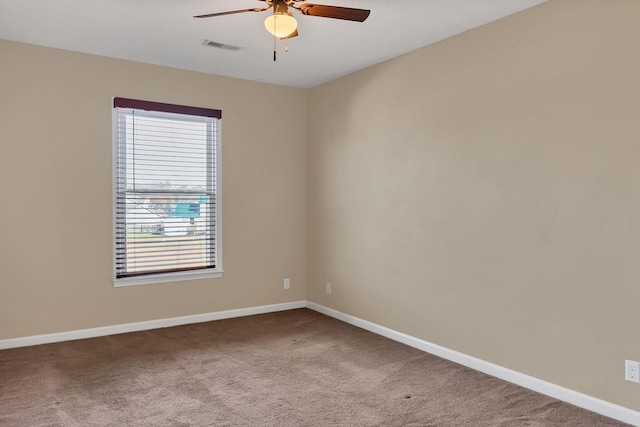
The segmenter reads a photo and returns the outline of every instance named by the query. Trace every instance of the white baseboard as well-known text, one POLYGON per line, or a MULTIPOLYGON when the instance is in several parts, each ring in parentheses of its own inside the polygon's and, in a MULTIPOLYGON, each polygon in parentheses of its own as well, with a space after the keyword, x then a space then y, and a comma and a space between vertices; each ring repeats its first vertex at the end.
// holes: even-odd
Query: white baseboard
POLYGON ((306 301, 293 302, 231 310, 169 318, 109 326, 49 334, 0 340, 0 350, 28 346, 89 338, 133 332, 169 327, 204 322, 282 311, 306 307, 306 301))
POLYGON ((307 301, 306 307, 313 310, 393 340, 473 369, 521 386, 602 415, 636 426, 640 426, 640 412, 587 395, 492 363, 440 346, 347 314, 307 301))

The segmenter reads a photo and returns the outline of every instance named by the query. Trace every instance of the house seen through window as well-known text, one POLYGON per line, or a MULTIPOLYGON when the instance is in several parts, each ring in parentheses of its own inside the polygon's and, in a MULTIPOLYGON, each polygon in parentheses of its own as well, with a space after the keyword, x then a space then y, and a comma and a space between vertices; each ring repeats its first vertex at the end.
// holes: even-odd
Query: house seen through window
POLYGON ((217 110, 119 98, 114 98, 114 173, 115 285, 134 284, 221 275, 222 271, 220 245, 219 141, 221 112, 217 110))

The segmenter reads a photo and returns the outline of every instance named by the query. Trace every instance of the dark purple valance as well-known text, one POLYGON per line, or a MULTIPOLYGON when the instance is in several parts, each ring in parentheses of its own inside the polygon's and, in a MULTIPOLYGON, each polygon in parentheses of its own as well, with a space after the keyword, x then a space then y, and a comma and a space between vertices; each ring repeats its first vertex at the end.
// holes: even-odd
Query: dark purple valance
POLYGON ((179 105, 163 103, 130 99, 115 97, 113 103, 114 109, 119 107, 145 110, 150 111, 156 111, 181 114, 205 117, 210 117, 220 119, 222 114, 221 110, 197 107, 179 105))

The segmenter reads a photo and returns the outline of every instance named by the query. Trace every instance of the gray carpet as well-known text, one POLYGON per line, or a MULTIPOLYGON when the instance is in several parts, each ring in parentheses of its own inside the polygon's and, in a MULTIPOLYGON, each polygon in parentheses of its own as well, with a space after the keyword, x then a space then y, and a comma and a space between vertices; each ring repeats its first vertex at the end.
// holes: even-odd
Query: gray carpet
POLYGON ((444 360, 306 309, 283 312, 141 332, 0 351, 0 426, 377 426, 624 426, 618 422, 444 360))

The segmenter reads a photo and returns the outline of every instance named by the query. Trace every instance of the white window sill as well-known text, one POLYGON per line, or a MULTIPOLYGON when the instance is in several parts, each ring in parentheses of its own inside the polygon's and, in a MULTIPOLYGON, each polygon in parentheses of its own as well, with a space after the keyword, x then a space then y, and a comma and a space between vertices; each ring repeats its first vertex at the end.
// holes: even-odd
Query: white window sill
POLYGON ((113 280, 114 287, 120 287, 140 285, 159 283, 174 282, 189 280, 215 278, 222 277, 224 270, 195 270, 193 271, 175 272, 171 273, 157 274, 145 276, 116 279, 113 280))

